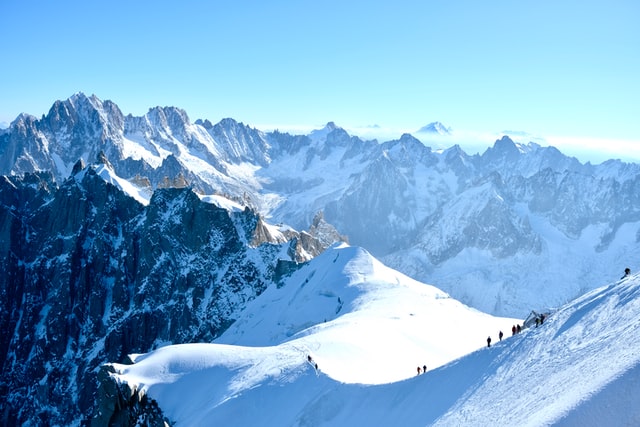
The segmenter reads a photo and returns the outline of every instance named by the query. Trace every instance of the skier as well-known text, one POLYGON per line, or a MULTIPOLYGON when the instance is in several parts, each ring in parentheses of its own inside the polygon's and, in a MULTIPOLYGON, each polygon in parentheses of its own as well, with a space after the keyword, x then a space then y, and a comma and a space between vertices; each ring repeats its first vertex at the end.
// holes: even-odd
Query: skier
POLYGON ((499 340, 501 341, 503 337, 503 333, 500 329, 499 334, 499 340))
POLYGON ((512 327, 512 335, 515 335, 516 333, 516 327, 514 324, 512 327))
POLYGON ((491 347, 491 339, 490 335, 487 339, 487 343, 488 347, 491 347))
POLYGON ((519 323, 517 326, 517 333, 520 333, 521 331, 521 327, 519 323))
POLYGON ((421 369, 418 365, 417 370, 417 375, 420 375, 421 373, 421 369))
POLYGON ((423 367, 423 373, 426 373, 427 367, 425 364, 423 367))

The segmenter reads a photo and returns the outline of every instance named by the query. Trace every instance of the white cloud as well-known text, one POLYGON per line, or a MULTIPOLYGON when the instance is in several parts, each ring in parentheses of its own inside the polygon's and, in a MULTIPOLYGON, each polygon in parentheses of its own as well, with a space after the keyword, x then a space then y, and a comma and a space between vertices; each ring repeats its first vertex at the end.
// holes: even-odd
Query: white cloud
POLYGON ((579 137, 569 136, 551 136, 546 138, 549 144, 556 147, 564 153, 570 155, 577 157, 580 161, 590 161, 593 163, 599 163, 609 159, 619 159, 630 162, 640 162, 640 140, 632 140, 605 138, 579 137))
MULTIPOLYGON (((453 128, 450 135, 441 135, 433 133, 419 133, 417 127, 411 129, 395 127, 388 127, 376 125, 361 125, 351 126, 336 122, 336 126, 344 128, 350 135, 354 135, 366 140, 371 140, 375 139, 381 142, 399 139, 403 134, 407 133, 412 135, 434 150, 446 149, 458 144, 468 155, 481 154, 503 136, 507 135, 515 141, 525 144, 533 142, 543 146, 552 146, 558 148, 563 154, 575 157, 583 163, 588 162, 595 164, 611 159, 619 159, 629 162, 640 162, 640 140, 633 140, 587 137, 565 136, 542 136, 528 132, 507 130, 500 132, 477 131, 453 128)), ((264 131, 278 130, 296 135, 308 135, 311 131, 323 128, 327 124, 315 125, 271 124, 269 125, 255 125, 257 129, 264 131)))

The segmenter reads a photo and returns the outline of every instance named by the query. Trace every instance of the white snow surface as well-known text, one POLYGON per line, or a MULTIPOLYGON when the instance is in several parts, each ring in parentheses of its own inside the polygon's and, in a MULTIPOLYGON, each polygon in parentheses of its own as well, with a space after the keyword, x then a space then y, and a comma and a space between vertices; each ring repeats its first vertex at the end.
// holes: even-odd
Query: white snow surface
MULTIPOLYGON (((91 166, 95 171, 96 174, 101 177, 104 181, 113 185, 122 191, 126 194, 145 206, 148 205, 152 194, 151 190, 146 188, 142 188, 133 184, 125 179, 118 177, 111 166, 106 164, 97 164, 91 166)), ((86 171, 87 170, 83 170, 76 179, 80 180, 86 171)))
POLYGON ((245 309, 238 321, 214 342, 168 346, 143 355, 132 355, 133 365, 114 364, 117 379, 145 392, 157 401, 167 417, 178 426, 226 425, 231 426, 447 426, 640 425, 640 407, 637 402, 640 385, 640 276, 633 276, 595 290, 552 312, 544 324, 511 336, 511 325, 522 320, 489 316, 465 306, 434 287, 415 281, 382 265, 362 249, 344 246, 331 248, 295 273, 282 287, 268 289, 245 309), (428 371, 417 376, 417 367, 427 364, 428 371), (500 342, 497 337, 498 330, 504 330, 505 338, 500 342), (487 334, 493 337, 491 349, 486 346, 487 334))
POLYGON ((202 195, 196 193, 200 200, 206 203, 213 204, 230 212, 240 212, 246 208, 240 204, 225 197, 220 195, 202 195))

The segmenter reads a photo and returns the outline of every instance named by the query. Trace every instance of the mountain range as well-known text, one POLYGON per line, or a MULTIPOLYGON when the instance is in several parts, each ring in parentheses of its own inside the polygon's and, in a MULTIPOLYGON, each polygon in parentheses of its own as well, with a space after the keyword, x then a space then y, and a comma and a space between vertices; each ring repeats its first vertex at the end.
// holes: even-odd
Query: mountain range
MULTIPOLYGON (((228 118, 214 125, 207 120, 190 121, 185 111, 175 107, 153 107, 144 117, 125 116, 115 103, 79 93, 56 103, 41 119, 23 113, 0 133, 0 259, 5 275, 0 277, 2 372, 0 394, 7 396, 0 406, 4 426, 20 423, 70 425, 136 415, 125 411, 118 415, 113 406, 126 403, 111 380, 117 372, 100 368, 104 362, 123 362, 134 355, 173 344, 222 342, 225 332, 247 325, 235 334, 247 334, 258 325, 242 320, 251 304, 261 304, 265 313, 251 312, 256 320, 270 312, 260 296, 265 292, 302 287, 313 278, 293 279, 336 242, 349 242, 403 275, 393 283, 416 280, 439 287, 439 297, 497 316, 523 320, 531 311, 554 312, 569 301, 619 277, 640 255, 639 165, 612 160, 598 165, 583 164, 552 147, 518 143, 504 136, 482 154, 468 156, 458 145, 435 152, 409 133, 391 141, 362 140, 331 122, 307 135, 260 131, 228 118)), ((312 300, 329 310, 320 317, 298 315, 293 325, 286 315, 273 326, 269 340, 251 345, 278 345, 308 329, 350 313, 344 291, 322 289, 312 300)), ((442 366, 476 347, 438 358, 430 354, 429 366, 442 366)), ((454 311, 440 319, 461 327, 454 311)), ((294 304, 306 313, 311 309, 298 299, 294 304)), ((397 316, 395 305, 387 316, 397 316)), ((125 377, 122 384, 136 383, 125 377)))
POLYGON ((174 107, 154 107, 144 117, 125 116, 114 103, 79 93, 64 101, 56 101, 49 112, 39 119, 23 113, 0 136, 0 174, 11 175, 50 170, 56 183, 66 180, 78 159, 91 163, 101 151, 113 166, 116 175, 151 193, 156 188, 172 185, 176 179, 200 194, 221 194, 252 208, 268 221, 301 230, 308 228, 318 213, 352 244, 364 247, 388 265, 420 281, 433 283, 468 305, 499 315, 518 316, 532 308, 554 307, 588 290, 591 283, 604 283, 640 258, 640 234, 639 165, 612 160, 597 165, 583 164, 552 147, 517 143, 504 136, 482 154, 468 155, 458 146, 435 152, 408 133, 393 141, 360 140, 332 122, 308 135, 292 135, 275 131, 266 133, 228 118, 214 125, 207 120, 190 121, 186 112, 174 107))

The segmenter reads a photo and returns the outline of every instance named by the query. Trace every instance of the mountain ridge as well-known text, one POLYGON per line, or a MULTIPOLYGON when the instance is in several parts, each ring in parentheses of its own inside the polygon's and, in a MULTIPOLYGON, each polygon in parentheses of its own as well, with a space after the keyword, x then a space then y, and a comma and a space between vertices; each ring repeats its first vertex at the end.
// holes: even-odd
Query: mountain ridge
MULTIPOLYGON (((639 389, 637 374, 640 365, 637 310, 640 304, 640 279, 637 274, 598 288, 548 313, 541 324, 532 321, 519 333, 496 337, 502 323, 508 327, 513 319, 493 319, 494 325, 465 321, 458 324, 428 322, 423 318, 439 304, 448 301, 446 294, 427 286, 420 287, 423 296, 409 296, 417 305, 406 305, 387 295, 385 308, 376 293, 397 279, 381 270, 356 267, 353 276, 348 268, 343 270, 345 288, 331 280, 332 292, 327 295, 314 271, 329 271, 328 267, 312 266, 351 256, 349 263, 361 263, 353 247, 336 255, 334 247, 312 261, 307 271, 299 270, 296 274, 309 280, 292 279, 283 288, 262 294, 252 302, 269 324, 297 325, 297 333, 282 335, 282 327, 276 328, 278 335, 267 334, 268 326, 258 325, 255 307, 246 307, 245 318, 211 344, 195 346, 171 346, 143 355, 133 355, 131 364, 110 364, 112 377, 122 386, 130 387, 158 403, 164 415, 178 425, 234 424, 345 426, 362 425, 449 426, 493 424, 497 426, 536 425, 631 425, 640 418, 640 413, 632 398, 639 389), (478 338, 472 352, 442 365, 429 363, 434 351, 421 336, 439 333, 447 335, 444 345, 453 346, 465 340, 478 338), (284 313, 264 300, 277 300, 287 292, 303 304, 284 313), (332 316, 318 324, 300 325, 306 308, 319 315, 318 303, 332 316), (358 295, 345 295, 345 291, 360 281, 358 295), (342 311, 333 313, 339 295, 344 296, 342 311), (390 370, 400 377, 393 381, 383 380, 390 370), (428 372, 415 372, 427 358, 428 372), (490 347, 481 343, 487 334, 494 339, 490 347), (347 375, 355 370, 360 375, 355 382, 347 375), (186 411, 183 399, 192 403, 186 411)), ((392 287, 397 297, 410 289, 401 278, 392 287)), ((473 314, 458 312, 451 320, 473 314)))
POLYGON ((424 282, 433 282, 455 297, 482 310, 504 315, 525 312, 531 302, 553 306, 576 296, 583 285, 571 285, 577 292, 558 299, 554 289, 558 269, 567 269, 583 283, 597 283, 615 275, 640 256, 638 245, 622 250, 621 228, 627 223, 640 242, 640 201, 638 197, 640 166, 611 160, 598 165, 584 164, 552 147, 543 147, 536 143, 522 144, 504 136, 482 154, 468 155, 457 145, 443 151, 433 151, 409 133, 389 142, 365 141, 330 122, 322 129, 303 135, 260 131, 228 117, 216 124, 201 120, 191 124, 185 111, 172 107, 154 107, 143 117, 124 116, 114 103, 79 94, 64 102, 58 101, 42 121, 24 114, 0 139, 0 174, 17 174, 37 170, 52 170, 58 182, 66 177, 79 157, 93 160, 101 149, 112 163, 117 176, 132 182, 146 182, 150 191, 178 180, 201 194, 222 194, 251 206, 264 217, 299 230, 308 228, 318 212, 354 245, 362 246, 389 265, 424 282), (491 288, 500 282, 506 296, 523 287, 539 287, 542 299, 523 302, 508 296, 503 302, 487 301, 481 287, 491 288), (484 209, 473 208, 477 190, 489 177, 500 183, 499 194, 507 202, 487 204, 484 209), (556 230, 568 238, 563 239, 574 257, 561 266, 552 252, 556 230), (466 204, 478 217, 462 216, 454 224, 446 210, 455 207, 464 212, 466 204), (485 260, 471 260, 477 271, 473 272, 459 266, 468 256, 467 248, 485 260), (547 230, 522 231, 527 223, 546 223, 547 230), (533 275, 521 266, 528 264, 548 267, 533 275), (501 218, 499 234, 491 238, 493 218, 501 218), (501 274, 486 269, 493 261, 503 265, 501 274), (448 239, 461 230, 468 230, 461 238, 448 239), (479 280, 482 285, 477 293, 470 292, 479 280), (594 272, 589 265, 599 264, 602 268, 594 272), (593 236, 591 242, 580 237, 585 235, 593 236), (487 248, 492 252, 487 256, 480 253, 487 248), (67 145, 69 149, 52 151, 67 145), (436 229, 441 237, 429 232, 436 229))
POLYGON ((268 224, 253 210, 231 201, 222 202, 222 196, 201 197, 185 186, 157 188, 148 199, 129 183, 116 176, 109 161, 102 153, 97 161, 86 166, 77 161, 72 175, 58 185, 50 173, 27 173, 21 176, 3 176, 0 185, 0 260, 4 273, 0 279, 0 354, 2 361, 0 392, 5 397, 0 404, 4 424, 40 423, 64 425, 81 425, 92 415, 98 390, 96 382, 100 364, 108 360, 124 360, 130 353, 146 351, 172 342, 209 342, 227 328, 248 301, 319 252, 338 235, 321 217, 316 220, 314 229, 306 233, 268 224))

